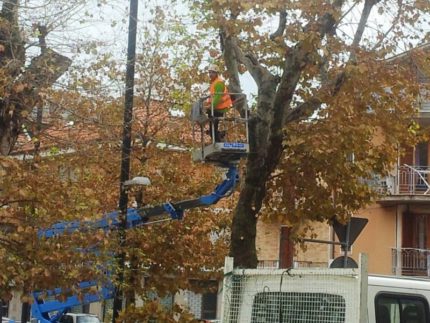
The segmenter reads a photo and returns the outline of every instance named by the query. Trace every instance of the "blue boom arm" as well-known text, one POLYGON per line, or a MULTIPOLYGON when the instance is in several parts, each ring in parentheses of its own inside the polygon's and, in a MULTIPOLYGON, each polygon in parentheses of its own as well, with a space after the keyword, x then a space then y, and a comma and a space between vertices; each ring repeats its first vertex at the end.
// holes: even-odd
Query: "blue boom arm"
MULTIPOLYGON (((171 219, 182 219, 184 210, 199 207, 212 205, 216 203, 222 198, 230 195, 233 191, 238 180, 238 172, 236 166, 230 166, 226 174, 226 178, 223 182, 219 184, 211 194, 202 196, 200 198, 171 203, 170 202, 157 206, 141 208, 139 209, 129 208, 126 215, 127 225, 128 229, 147 224, 150 218, 164 214, 169 215, 171 219)), ((67 233, 71 233, 75 231, 89 231, 97 229, 111 230, 116 229, 120 226, 119 211, 114 211, 107 214, 101 219, 93 222, 89 221, 84 221, 60 222, 51 226, 50 228, 40 230, 38 233, 39 238, 49 238, 67 233)))
POLYGON ((59 319, 73 307, 100 301, 104 299, 109 299, 113 298, 114 288, 111 284, 106 285, 99 289, 99 284, 96 282, 80 282, 78 288, 84 290, 90 288, 95 288, 99 290, 91 293, 85 293, 80 297, 74 295, 67 298, 64 302, 54 299, 46 301, 46 297, 54 297, 62 294, 62 290, 59 288, 41 293, 42 292, 33 292, 34 301, 31 309, 33 318, 37 319, 38 323, 47 323, 58 322, 59 319))
MULTIPOLYGON (((220 199, 230 195, 233 191, 239 179, 238 172, 236 165, 231 165, 226 174, 226 178, 217 186, 213 192, 195 199, 181 201, 172 203, 168 202, 158 206, 145 207, 139 209, 129 208, 126 215, 127 229, 135 228, 140 226, 149 224, 151 218, 162 215, 168 215, 171 219, 178 220, 182 219, 184 210, 194 208, 212 205, 218 202, 220 199)), ((55 300, 46 300, 46 296, 54 296, 62 294, 62 290, 58 289, 47 291, 43 293, 37 292, 33 293, 34 301, 32 308, 32 317, 38 320, 39 323, 51 323, 58 322, 59 318, 74 306, 87 304, 103 300, 112 298, 114 289, 112 285, 106 285, 97 292, 83 293, 83 297, 70 296, 63 302, 55 300)), ((41 239, 54 237, 78 231, 88 231, 102 229, 106 231, 120 228, 120 219, 118 210, 105 215, 102 219, 94 221, 83 221, 61 222, 53 225, 49 228, 39 230, 38 235, 41 239)), ((101 285, 96 282, 80 282, 79 287, 83 290, 90 288, 96 288, 101 285)))

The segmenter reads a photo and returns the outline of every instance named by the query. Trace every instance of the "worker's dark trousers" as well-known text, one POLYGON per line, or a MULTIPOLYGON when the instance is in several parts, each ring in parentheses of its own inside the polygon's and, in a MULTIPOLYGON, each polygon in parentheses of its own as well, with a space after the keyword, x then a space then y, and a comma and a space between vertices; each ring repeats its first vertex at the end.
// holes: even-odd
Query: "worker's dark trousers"
POLYGON ((211 109, 208 109, 207 112, 209 119, 210 117, 209 128, 209 134, 212 138, 212 126, 213 126, 215 137, 215 142, 219 142, 221 141, 220 134, 218 129, 219 123, 219 119, 217 118, 223 117, 224 113, 216 110, 214 110, 213 117, 215 118, 212 118, 212 113, 211 109))

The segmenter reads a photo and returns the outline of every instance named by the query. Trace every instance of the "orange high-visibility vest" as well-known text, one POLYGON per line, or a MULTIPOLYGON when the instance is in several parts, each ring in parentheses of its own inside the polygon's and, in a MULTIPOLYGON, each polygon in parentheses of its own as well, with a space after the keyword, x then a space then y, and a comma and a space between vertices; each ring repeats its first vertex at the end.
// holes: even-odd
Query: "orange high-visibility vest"
MULTIPOLYGON (((232 101, 228 92, 227 86, 224 86, 224 93, 221 98, 221 101, 213 108, 216 110, 221 111, 225 110, 226 112, 232 105, 232 101)), ((209 89, 211 96, 208 100, 211 104, 214 95, 215 93, 215 84, 219 82, 220 82, 224 83, 222 79, 218 77, 210 84, 210 89, 209 89)))

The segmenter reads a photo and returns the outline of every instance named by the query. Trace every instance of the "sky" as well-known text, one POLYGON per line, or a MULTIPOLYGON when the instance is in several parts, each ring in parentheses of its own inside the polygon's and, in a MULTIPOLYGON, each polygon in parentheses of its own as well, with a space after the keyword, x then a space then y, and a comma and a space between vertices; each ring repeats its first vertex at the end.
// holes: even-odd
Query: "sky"
MULTIPOLYGON (((110 0, 100 5, 100 0, 72 0, 68 2, 64 0, 53 1, 49 0, 28 0, 22 2, 20 23, 24 25, 25 35, 34 46, 29 46, 29 58, 39 53, 37 34, 31 26, 37 22, 46 24, 52 28, 47 40, 49 47, 72 59, 75 66, 86 66, 95 59, 95 52, 84 53, 82 44, 88 45, 93 44, 98 53, 112 53, 120 60, 126 61, 128 33, 129 0, 110 0), (77 6, 69 12, 72 5, 77 6)), ((138 0, 138 26, 137 43, 144 36, 139 32, 144 24, 150 24, 152 7, 165 4, 167 0, 138 0)), ((251 76, 247 73, 241 76, 242 88, 249 98, 256 95, 257 87, 251 76)), ((186 8, 180 4, 174 9, 178 12, 186 12, 186 8)), ((188 28, 196 28, 192 24, 188 28)), ((123 87, 122 83, 115 86, 123 87)))
MULTIPOLYGON (((37 35, 31 27, 34 23, 39 22, 45 23, 53 29, 48 38, 48 46, 73 59, 75 65, 82 66, 94 59, 93 53, 83 53, 81 43, 94 44, 99 53, 113 53, 121 60, 126 61, 128 30, 129 0, 21 0, 21 14, 23 18, 20 23, 25 25, 26 37, 36 46, 37 42, 37 35)), ((177 13, 186 12, 187 8, 183 4, 172 5, 170 0, 139 0, 138 30, 144 25, 150 23, 151 17, 151 9, 158 5, 170 4, 169 10, 174 9, 177 13)), ((390 28, 388 23, 393 17, 392 8, 386 8, 384 15, 374 10, 369 23, 376 29, 382 30, 390 28)), ((247 73, 241 76, 242 88, 249 98, 257 93, 257 87, 251 76, 247 73)), ((345 37, 354 30, 355 24, 342 23, 339 34, 344 33, 345 37)), ((359 4, 350 11, 350 21, 358 21, 361 8, 359 4)), ((36 55, 39 48, 33 45, 29 50, 36 55)), ((399 44, 399 52, 407 49, 405 44, 399 44)), ((411 32, 415 32, 421 26, 414 26, 411 32)), ((429 31, 429 25, 423 27, 424 31, 429 31)), ((138 41, 144 36, 138 33, 138 41)), ((189 24, 188 28, 195 28, 194 25, 189 24)), ((277 24, 271 24, 272 28, 277 24)))

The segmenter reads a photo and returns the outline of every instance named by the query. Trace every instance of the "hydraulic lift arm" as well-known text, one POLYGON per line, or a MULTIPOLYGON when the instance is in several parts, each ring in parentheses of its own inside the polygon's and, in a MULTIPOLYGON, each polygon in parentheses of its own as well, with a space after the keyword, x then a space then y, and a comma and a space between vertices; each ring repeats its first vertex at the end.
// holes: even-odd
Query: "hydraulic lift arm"
MULTIPOLYGON (((184 210, 212 205, 218 202, 220 199, 230 195, 234 190, 239 178, 238 174, 237 165, 230 165, 223 181, 217 186, 213 192, 195 199, 166 203, 156 206, 145 207, 139 209, 129 208, 126 215, 127 225, 127 229, 134 228, 152 223, 151 218, 164 215, 171 216, 165 219, 171 219, 178 220, 182 219, 184 210)), ((81 297, 73 296, 68 297, 63 303, 57 300, 46 300, 46 296, 53 296, 62 294, 62 289, 58 289, 42 292, 33 292, 34 302, 32 306, 32 317, 40 323, 56 323, 72 306, 82 305, 100 301, 104 299, 109 299, 113 297, 113 287, 109 284, 104 286, 96 292, 84 293, 81 297)), ((102 219, 94 221, 85 221, 59 222, 46 229, 39 230, 38 235, 41 240, 79 231, 88 231, 102 229, 107 231, 118 229, 120 224, 119 214, 118 210, 105 215, 102 219)), ((96 282, 82 282, 78 285, 83 290, 89 288, 97 288, 101 285, 96 282)))
MULTIPOLYGON (((226 197, 232 193, 238 180, 238 173, 236 165, 229 166, 229 168, 222 183, 217 186, 213 192, 195 199, 187 200, 176 202, 169 202, 156 206, 145 207, 140 209, 128 208, 126 217, 128 229, 133 228, 150 223, 149 221, 151 217, 163 215, 163 214, 170 215, 170 218, 179 220, 183 218, 183 210, 212 205, 216 203, 222 198, 226 197)), ((49 238, 67 233, 71 233, 75 231, 88 231, 96 229, 112 230, 118 228, 120 223, 118 210, 107 214, 101 219, 93 222, 89 221, 83 222, 79 221, 65 222, 60 222, 47 229, 41 229, 38 234, 40 238, 49 238)))

